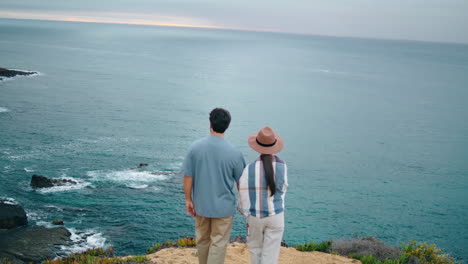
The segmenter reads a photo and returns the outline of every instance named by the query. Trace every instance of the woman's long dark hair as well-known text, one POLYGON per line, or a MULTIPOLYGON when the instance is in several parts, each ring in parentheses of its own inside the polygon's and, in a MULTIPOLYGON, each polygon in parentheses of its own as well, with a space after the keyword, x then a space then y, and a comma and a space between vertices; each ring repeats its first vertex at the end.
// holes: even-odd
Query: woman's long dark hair
POLYGON ((276 186, 274 177, 273 162, 273 156, 271 155, 265 154, 261 154, 261 159, 263 163, 263 167, 264 169, 267 186, 268 186, 271 192, 271 196, 275 195, 276 190, 276 186))

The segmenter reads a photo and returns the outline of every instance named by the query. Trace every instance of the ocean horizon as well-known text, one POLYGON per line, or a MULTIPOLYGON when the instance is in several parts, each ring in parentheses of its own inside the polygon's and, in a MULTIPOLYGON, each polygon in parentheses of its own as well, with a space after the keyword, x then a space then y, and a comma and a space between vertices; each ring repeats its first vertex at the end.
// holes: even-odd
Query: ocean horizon
MULTIPOLYGON (((209 134, 208 114, 214 107, 224 107, 232 113, 232 122, 225 139, 243 151, 247 163, 257 157, 247 144, 247 136, 268 124, 284 138, 285 148, 278 156, 288 164, 290 185, 286 197, 286 225, 284 240, 290 244, 360 236, 371 236, 396 246, 411 240, 434 243, 459 260, 468 260, 468 139, 468 44, 338 37, 235 30, 4 19, 0 19, 0 67, 39 72, 33 76, 7 78, 0 82, 0 198, 13 198, 25 208, 31 225, 48 226, 53 219, 64 219, 65 225, 72 233, 73 245, 62 249, 67 253, 95 247, 115 247, 117 254, 141 254, 154 243, 194 235, 193 219, 185 214, 181 168, 187 149, 193 141, 209 134), (75 180, 79 184, 34 190, 29 185, 32 174, 75 180), (141 163, 148 163, 146 167, 134 169, 141 163)), ((245 219, 236 213, 232 236, 245 235, 245 219)))

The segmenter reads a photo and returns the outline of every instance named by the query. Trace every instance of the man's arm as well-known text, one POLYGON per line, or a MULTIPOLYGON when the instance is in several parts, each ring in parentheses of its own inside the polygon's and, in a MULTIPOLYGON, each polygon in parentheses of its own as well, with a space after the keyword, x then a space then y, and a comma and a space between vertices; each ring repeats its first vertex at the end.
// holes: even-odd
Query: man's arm
POLYGON ((243 173, 244 169, 246 165, 245 160, 242 153, 240 151, 239 153, 239 157, 237 161, 237 163, 234 167, 233 174, 233 176, 236 182, 238 183, 240 178, 243 173))
POLYGON ((194 206, 192 200, 192 188, 193 178, 188 176, 184 176, 184 191, 185 195, 186 211, 188 215, 192 216, 196 216, 196 214, 194 206))

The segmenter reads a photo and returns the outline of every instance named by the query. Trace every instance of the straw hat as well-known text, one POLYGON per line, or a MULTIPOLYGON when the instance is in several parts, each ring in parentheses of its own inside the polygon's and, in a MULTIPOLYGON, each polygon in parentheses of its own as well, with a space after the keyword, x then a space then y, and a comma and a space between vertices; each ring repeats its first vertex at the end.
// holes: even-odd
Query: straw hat
POLYGON ((251 135, 248 139, 248 143, 251 148, 256 151, 262 154, 273 154, 277 153, 281 151, 283 147, 283 141, 281 137, 275 134, 275 132, 270 127, 266 126, 261 128, 259 132, 251 135))

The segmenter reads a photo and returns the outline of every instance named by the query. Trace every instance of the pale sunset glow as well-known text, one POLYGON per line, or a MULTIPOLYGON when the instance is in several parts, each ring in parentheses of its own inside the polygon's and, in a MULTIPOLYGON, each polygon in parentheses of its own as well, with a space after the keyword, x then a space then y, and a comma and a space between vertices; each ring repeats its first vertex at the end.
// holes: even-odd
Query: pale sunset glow
POLYGON ((139 13, 105 12, 88 12, 84 13, 76 12, 72 12, 64 14, 52 13, 23 12, 11 11, 4 11, 0 10, 0 18, 19 19, 40 20, 73 22, 94 23, 126 24, 133 25, 162 26, 176 27, 199 28, 226 29, 249 30, 259 30, 257 29, 252 29, 217 26, 208 20, 204 19, 188 17, 169 16, 154 14, 139 13))

